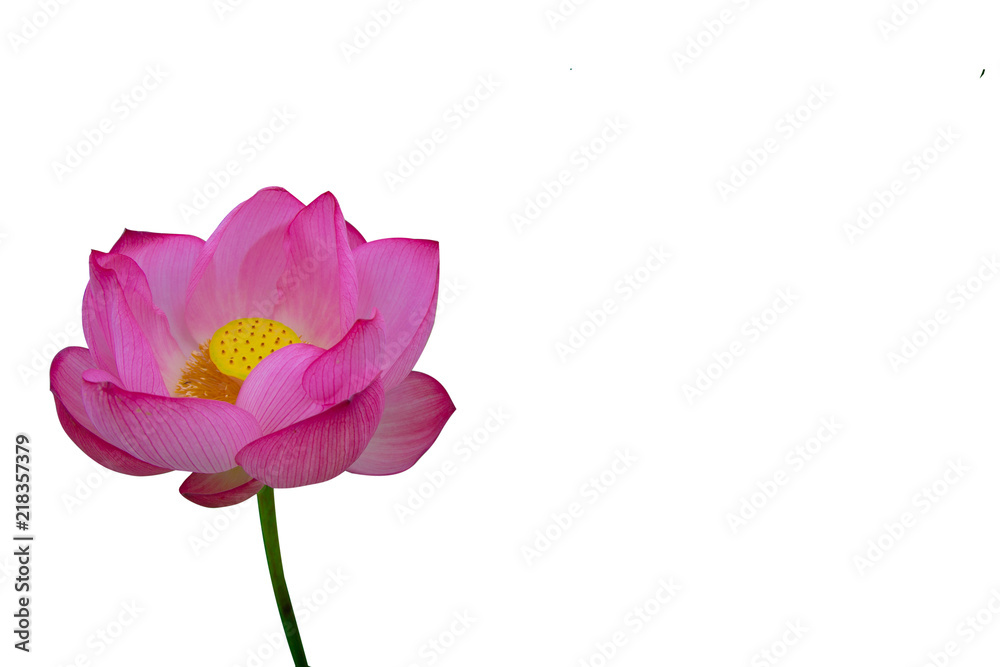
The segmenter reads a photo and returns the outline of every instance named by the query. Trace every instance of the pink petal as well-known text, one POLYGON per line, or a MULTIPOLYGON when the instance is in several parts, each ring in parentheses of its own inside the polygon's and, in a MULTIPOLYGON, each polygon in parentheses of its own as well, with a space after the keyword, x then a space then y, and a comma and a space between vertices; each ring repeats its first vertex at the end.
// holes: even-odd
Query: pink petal
POLYGON ((348 470, 353 473, 369 475, 387 475, 399 473, 412 467, 432 445, 456 408, 443 386, 434 378, 418 372, 411 372, 404 381, 386 393, 383 413, 377 429, 366 449, 348 470))
POLYGON ((288 225, 303 207, 301 202, 281 188, 266 188, 238 206, 223 221, 206 242, 195 266, 187 294, 186 320, 195 341, 206 341, 225 323, 243 317, 259 317, 270 318, 279 295, 276 288, 285 267, 284 239, 288 225))
POLYGON ((114 272, 134 319, 153 352, 167 388, 176 386, 190 351, 186 355, 182 352, 171 333, 169 321, 164 312, 155 306, 150 288, 145 275, 137 263, 127 256, 118 254, 93 252, 91 257, 100 267, 114 272))
POLYGON ((188 235, 166 234, 126 230, 110 251, 132 258, 146 276, 154 305, 164 312, 169 322, 171 332, 186 357, 203 341, 195 340, 187 326, 185 318, 186 295, 195 264, 205 244, 202 239, 188 235))
POLYGON ((315 400, 329 406, 341 403, 370 385, 379 374, 384 345, 383 320, 377 311, 371 320, 358 320, 343 338, 316 360, 303 374, 301 380, 304 391, 315 400))
MULTIPOLYGON (((147 337, 147 332, 155 337, 167 349, 170 341, 157 333, 158 316, 152 309, 151 302, 146 299, 148 295, 124 290, 115 270, 101 267, 101 257, 105 254, 96 252, 91 253, 90 266, 91 277, 84 302, 84 333, 89 345, 97 350, 94 358, 99 368, 117 377, 128 390, 163 396, 168 394, 157 353, 147 337), (139 311, 138 316, 132 310, 133 305, 139 311)), ((169 337, 168 325, 163 314, 159 312, 161 333, 169 337)), ((138 280, 130 280, 132 289, 137 289, 138 280)), ((131 261, 121 255, 124 261, 131 261)))
POLYGON ((180 493, 191 502, 205 507, 216 508, 234 505, 242 502, 254 496, 263 487, 263 483, 259 482, 248 475, 239 467, 235 467, 230 470, 213 474, 193 473, 186 478, 179 489, 180 493))
POLYGON ((85 289, 82 307, 82 329, 91 355, 95 363, 94 367, 104 369, 116 375, 117 371, 117 365, 114 348, 105 334, 105 324, 107 320, 107 314, 103 306, 99 303, 89 282, 85 289))
POLYGON ((85 428, 97 432, 87 413, 83 404, 82 391, 83 380, 82 376, 85 371, 95 368, 95 364, 90 353, 86 348, 74 347, 68 347, 59 351, 54 358, 50 367, 50 388, 57 400, 63 404, 73 418, 85 428))
POLYGON ((347 235, 350 248, 353 250, 358 246, 366 242, 364 238, 358 230, 352 225, 345 221, 347 229, 347 235))
POLYGON ((72 415, 61 401, 55 398, 57 415, 61 425, 68 436, 87 456, 100 465, 116 472, 136 476, 149 476, 171 472, 170 469, 157 467, 138 459, 106 442, 81 425, 72 415))
POLYGON ((345 221, 336 198, 327 192, 302 209, 288 227, 285 245, 287 256, 286 270, 277 284, 281 294, 272 318, 292 327, 300 338, 325 349, 340 339, 354 322, 357 297, 357 279, 345 221))
MULTIPOLYGON (((435 284, 430 307, 408 343, 399 355, 383 373, 387 386, 395 387, 409 375, 423 351, 428 340, 435 320, 438 297, 438 283, 435 284)), ((388 358, 382 362, 388 362, 388 358)))
POLYGON ((438 244, 434 241, 406 239, 381 239, 360 245, 354 253, 359 283, 357 312, 359 317, 370 317, 376 307, 385 320, 385 352, 382 365, 384 386, 388 390, 400 383, 412 368, 423 349, 433 323, 439 272, 438 244))
POLYGON ((221 401, 193 398, 174 398, 133 392, 116 385, 108 374, 95 370, 88 370, 83 373, 83 403, 99 435, 108 442, 151 464, 172 469, 206 473, 223 472, 235 466, 235 455, 245 444, 261 436, 260 428, 253 416, 238 407, 221 401))
POLYGON ((88 456, 100 465, 117 472, 137 476, 162 474, 171 470, 154 466, 138 459, 106 442, 95 434, 95 429, 83 406, 82 393, 82 373, 95 366, 87 348, 69 347, 60 351, 53 360, 50 370, 51 391, 54 395, 58 417, 63 429, 74 443, 88 456))
POLYGON ((324 482, 340 474, 357 459, 368 443, 377 426, 383 407, 383 388, 377 378, 368 388, 357 394, 349 401, 338 405, 310 418, 263 437, 243 448, 237 455, 236 461, 248 474, 274 488, 288 488, 324 482))
POLYGON ((322 412, 333 404, 318 402, 306 393, 303 387, 303 373, 326 351, 310 344, 292 344, 267 355, 252 371, 244 382, 237 397, 236 406, 245 410, 255 417, 265 435, 322 412))

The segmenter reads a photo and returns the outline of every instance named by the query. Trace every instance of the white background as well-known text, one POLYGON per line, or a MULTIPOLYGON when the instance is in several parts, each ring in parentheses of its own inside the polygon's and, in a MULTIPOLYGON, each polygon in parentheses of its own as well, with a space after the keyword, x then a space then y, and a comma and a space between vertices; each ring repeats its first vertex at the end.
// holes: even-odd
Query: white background
MULTIPOLYGON (((108 250, 124 228, 208 236, 228 211, 262 187, 280 184, 305 202, 330 189, 365 237, 429 237, 442 243, 442 298, 437 325, 417 368, 441 380, 458 407, 437 443, 411 471, 384 479, 345 475, 328 483, 276 493, 282 544, 292 598, 313 600, 299 618, 311 665, 770 665, 810 665, 926 665, 994 665, 1000 650, 997 387, 1000 286, 985 262, 1000 252, 996 199, 1000 5, 985 1, 905 3, 912 15, 895 13, 891 1, 587 2, 553 25, 555 2, 406 0, 357 54, 343 51, 388 4, 248 0, 232 8, 206 0, 159 3, 112 1, 46 3, 9 0, 4 8, 2 216, 4 466, 13 467, 13 435, 25 431, 33 440, 33 653, 12 649, 12 547, 0 550, 5 665, 291 665, 272 602, 253 499, 226 513, 194 506, 177 493, 183 472, 148 479, 103 473, 61 432, 48 389, 48 361, 59 346, 85 344, 78 326, 89 249, 108 250), (900 193, 866 229, 850 231, 861 207, 876 210, 895 179, 900 193), (413 158, 420 166, 392 188, 385 176, 413 158), (565 169, 572 181, 553 200, 544 189, 565 169), (735 171, 754 172, 724 198, 719 190, 735 171), (295 117, 275 134, 265 131, 276 109, 295 117), (231 160, 240 168, 221 189, 211 179, 231 160), (842 426, 824 443, 808 441, 830 419, 842 426), (768 312, 781 289, 793 296, 785 313, 768 312), (665 604, 655 596, 671 579, 681 590, 665 604), (107 117, 112 129, 94 148, 86 144, 107 117), (59 167, 75 150, 89 153, 69 173, 59 167), (413 154, 440 127, 432 155, 413 154), (633 461, 607 474, 619 454, 633 461), (794 452, 812 444, 808 463, 794 452)), ((6 472, 0 488, 13 535, 13 487, 6 472)))

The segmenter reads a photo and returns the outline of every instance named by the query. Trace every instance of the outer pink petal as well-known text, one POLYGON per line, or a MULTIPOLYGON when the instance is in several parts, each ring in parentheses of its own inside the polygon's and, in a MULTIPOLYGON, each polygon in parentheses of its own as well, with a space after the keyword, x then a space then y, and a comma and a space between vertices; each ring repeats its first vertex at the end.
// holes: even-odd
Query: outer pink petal
POLYGON ((384 324, 381 316, 377 311, 371 320, 358 320, 342 339, 312 363, 302 376, 301 381, 305 392, 315 400, 329 406, 341 403, 370 385, 379 374, 384 345, 384 324))
POLYGON ((154 305, 164 312, 169 322, 171 332, 186 357, 203 341, 195 340, 187 326, 185 318, 186 294, 196 262, 205 244, 202 239, 187 235, 164 234, 126 230, 110 252, 125 255, 134 260, 146 276, 154 305))
POLYGON ((186 321, 195 341, 207 341, 221 325, 232 320, 244 317, 270 317, 279 296, 276 287, 285 267, 284 239, 288 225, 303 207, 301 202, 282 188, 265 188, 238 206, 223 221, 206 242, 194 268, 187 294, 186 321))
POLYGON ((377 429, 368 446, 358 459, 348 468, 349 472, 368 475, 387 475, 399 473, 412 467, 431 446, 456 408, 443 386, 434 378, 418 372, 411 372, 403 382, 386 393, 384 409, 377 429))
POLYGON ((69 347, 60 351, 53 360, 50 370, 50 388, 54 395, 58 417, 64 430, 70 438, 83 452, 100 465, 120 473, 138 476, 162 474, 171 470, 151 465, 138 459, 106 442, 95 434, 95 429, 83 406, 82 393, 82 373, 95 365, 87 348, 69 347))
POLYGON ((172 469, 206 473, 223 472, 235 466, 235 453, 262 434, 254 416, 226 402, 194 398, 173 398, 133 392, 116 385, 111 377, 101 371, 89 370, 83 373, 83 403, 99 435, 108 442, 151 464, 172 469))
POLYGON ((436 301, 439 272, 439 255, 437 241, 402 239, 381 239, 363 244, 356 249, 355 256, 359 285, 357 313, 362 317, 369 317, 376 307, 385 320, 386 349, 381 366, 383 370, 383 382, 387 390, 401 382, 414 365, 430 333, 436 301))
POLYGON ((351 249, 353 250, 360 245, 366 243, 365 239, 355 227, 345 221, 347 231, 348 241, 351 249))
POLYGON ((135 321, 153 352, 167 388, 175 387, 189 355, 183 353, 171 333, 169 320, 163 311, 155 306, 150 288, 146 277, 137 263, 126 255, 95 252, 91 255, 98 266, 114 272, 135 321))
MULTIPOLYGON (((94 357, 98 367, 120 379, 127 390, 163 396, 168 395, 158 356, 145 333, 155 331, 157 316, 149 302, 143 307, 144 295, 124 290, 114 270, 103 268, 100 263, 103 253, 91 253, 90 266, 91 277, 84 302, 84 331, 88 344, 98 350, 94 357), (135 315, 131 306, 136 306, 141 314, 135 315)), ((163 327, 167 327, 165 317, 162 321, 163 327)))
POLYGON ((216 508, 234 505, 242 502, 254 496, 263 487, 262 483, 247 475, 239 466, 227 471, 213 474, 193 473, 186 478, 179 488, 180 494, 192 502, 205 507, 216 508))
POLYGON ((383 370, 383 376, 386 386, 395 387, 409 375, 423 351, 428 340, 435 320, 438 297, 438 284, 436 283, 428 310, 409 342, 387 369, 383 370))
POLYGON ((322 412, 334 404, 318 402, 308 395, 303 387, 303 373, 326 351, 310 344, 295 344, 284 347, 269 355, 255 367, 244 382, 237 397, 236 406, 245 410, 255 417, 265 435, 322 412))
POLYGON ((366 390, 357 394, 349 401, 338 405, 322 413, 261 438, 243 448, 237 455, 236 461, 248 474, 274 488, 288 488, 324 482, 340 474, 354 462, 364 449, 375 430, 382 412, 384 395, 380 381, 376 379, 366 390))
POLYGON ((115 351, 105 333, 106 314, 104 310, 105 306, 99 303, 89 282, 84 292, 82 308, 82 326, 85 340, 96 367, 103 369, 117 376, 117 363, 115 357, 115 351))
POLYGON ((328 191, 302 209, 288 227, 285 243, 287 258, 286 270, 277 284, 281 297, 275 307, 273 318, 292 327, 300 338, 325 349, 340 339, 354 322, 358 288, 353 255, 350 248, 346 224, 338 202, 328 191))

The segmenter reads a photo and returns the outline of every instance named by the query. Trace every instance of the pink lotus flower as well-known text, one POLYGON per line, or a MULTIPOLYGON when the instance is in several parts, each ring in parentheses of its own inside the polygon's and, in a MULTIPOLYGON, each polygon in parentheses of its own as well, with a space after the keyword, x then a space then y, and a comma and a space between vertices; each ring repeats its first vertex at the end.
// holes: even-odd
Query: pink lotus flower
POLYGON ((346 471, 368 475, 396 474, 411 467, 430 447, 455 409, 445 389, 432 377, 412 370, 428 339, 435 316, 439 270, 438 244, 433 241, 393 238, 368 242, 345 220, 335 197, 327 192, 307 206, 281 188, 267 188, 236 207, 206 241, 192 236, 126 231, 109 253, 93 251, 90 257, 90 280, 83 299, 83 326, 88 348, 72 347, 61 350, 51 365, 51 385, 60 421, 68 436, 94 461, 117 472, 141 476, 180 470, 192 472, 180 487, 181 495, 202 506, 217 507, 243 502, 265 486, 283 488, 322 483, 346 471))

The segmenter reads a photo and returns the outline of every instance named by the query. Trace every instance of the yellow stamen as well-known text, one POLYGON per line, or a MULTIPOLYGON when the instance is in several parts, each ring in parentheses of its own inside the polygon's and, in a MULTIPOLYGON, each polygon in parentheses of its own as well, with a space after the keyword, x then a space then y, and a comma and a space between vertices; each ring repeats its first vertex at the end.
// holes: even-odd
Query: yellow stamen
POLYGON ((184 370, 176 388, 176 395, 224 401, 235 405, 242 381, 224 374, 213 364, 210 357, 208 344, 201 344, 198 349, 193 353, 184 370))
POLYGON ((259 363, 270 354, 286 346, 302 342, 292 329, 278 322, 261 318, 245 318, 230 322, 219 329, 208 342, 200 345, 186 365, 175 391, 177 395, 223 401, 235 404, 242 382, 259 363))

